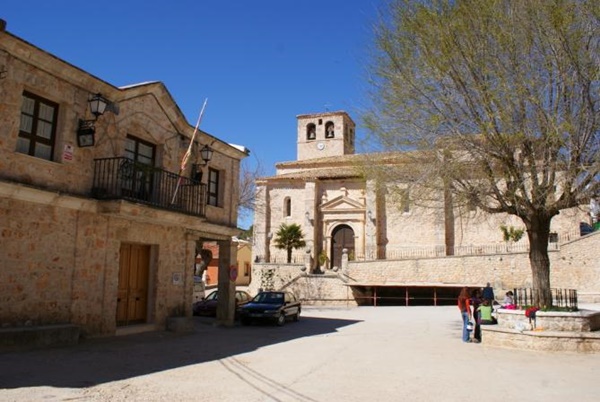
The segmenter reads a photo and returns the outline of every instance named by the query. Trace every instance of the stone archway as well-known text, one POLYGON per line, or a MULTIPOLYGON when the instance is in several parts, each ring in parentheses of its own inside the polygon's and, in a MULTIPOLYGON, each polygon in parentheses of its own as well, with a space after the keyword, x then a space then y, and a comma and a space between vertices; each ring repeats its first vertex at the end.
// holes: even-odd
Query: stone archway
POLYGON ((355 245, 355 241, 354 230, 348 225, 343 224, 338 226, 332 231, 331 252, 330 251, 331 259, 330 258, 331 264, 330 268, 336 267, 341 268, 342 252, 343 249, 347 249, 349 256, 354 255, 355 245))

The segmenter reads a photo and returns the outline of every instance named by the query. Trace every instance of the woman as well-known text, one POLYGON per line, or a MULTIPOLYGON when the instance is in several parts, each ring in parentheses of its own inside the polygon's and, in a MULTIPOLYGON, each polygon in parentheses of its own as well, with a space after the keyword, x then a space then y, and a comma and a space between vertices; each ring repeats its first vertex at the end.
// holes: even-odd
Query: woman
POLYGON ((470 301, 472 308, 472 312, 474 328, 473 331, 473 337, 472 341, 477 343, 481 342, 481 338, 480 315, 479 306, 486 300, 482 298, 482 294, 481 289, 477 288, 472 291, 471 301, 470 301))
POLYGON ((463 327, 462 338, 463 342, 470 342, 470 335, 468 330, 467 325, 471 319, 470 298, 469 291, 467 287, 463 287, 459 295, 458 300, 458 308, 460 309, 463 322, 463 327))

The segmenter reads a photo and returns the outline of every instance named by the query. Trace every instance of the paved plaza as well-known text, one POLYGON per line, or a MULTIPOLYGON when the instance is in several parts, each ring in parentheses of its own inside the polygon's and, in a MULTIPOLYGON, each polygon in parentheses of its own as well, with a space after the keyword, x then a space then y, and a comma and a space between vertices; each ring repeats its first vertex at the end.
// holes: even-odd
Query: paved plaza
POLYGON ((160 332, 84 341, 73 347, 0 354, 0 401, 291 401, 307 402, 344 401, 463 401, 472 399, 490 401, 600 401, 600 356, 592 354, 559 353, 498 349, 481 344, 466 344, 460 341, 461 327, 460 314, 455 306, 444 307, 376 307, 326 308, 306 307, 300 322, 288 324, 282 328, 260 325, 228 328, 213 326, 213 319, 196 317, 196 330, 192 335, 160 332))

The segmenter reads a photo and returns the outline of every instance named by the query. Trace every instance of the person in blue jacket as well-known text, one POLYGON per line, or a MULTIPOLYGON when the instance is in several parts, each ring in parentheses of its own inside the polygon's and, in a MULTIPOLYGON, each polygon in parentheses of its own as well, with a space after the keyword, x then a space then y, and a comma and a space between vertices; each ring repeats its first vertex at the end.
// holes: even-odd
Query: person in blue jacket
POLYGON ((488 282, 484 288, 483 287, 482 297, 484 300, 488 300, 490 304, 490 306, 493 306, 494 299, 495 299, 494 295, 494 291, 489 282, 488 282))

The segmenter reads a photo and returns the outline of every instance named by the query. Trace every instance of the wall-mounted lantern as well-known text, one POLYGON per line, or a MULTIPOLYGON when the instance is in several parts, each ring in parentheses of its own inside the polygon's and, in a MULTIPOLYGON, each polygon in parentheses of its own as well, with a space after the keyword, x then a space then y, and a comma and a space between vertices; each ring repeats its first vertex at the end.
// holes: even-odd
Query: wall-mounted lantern
POLYGON ((213 154, 214 151, 207 145, 205 145, 200 151, 200 155, 202 160, 204 161, 204 165, 205 167, 212 158, 213 154))
POLYGON ((91 113, 96 117, 92 120, 86 120, 80 119, 77 132, 77 142, 79 147, 87 147, 95 145, 95 123, 99 116, 103 115, 107 107, 110 102, 99 93, 89 98, 88 103, 91 113))

